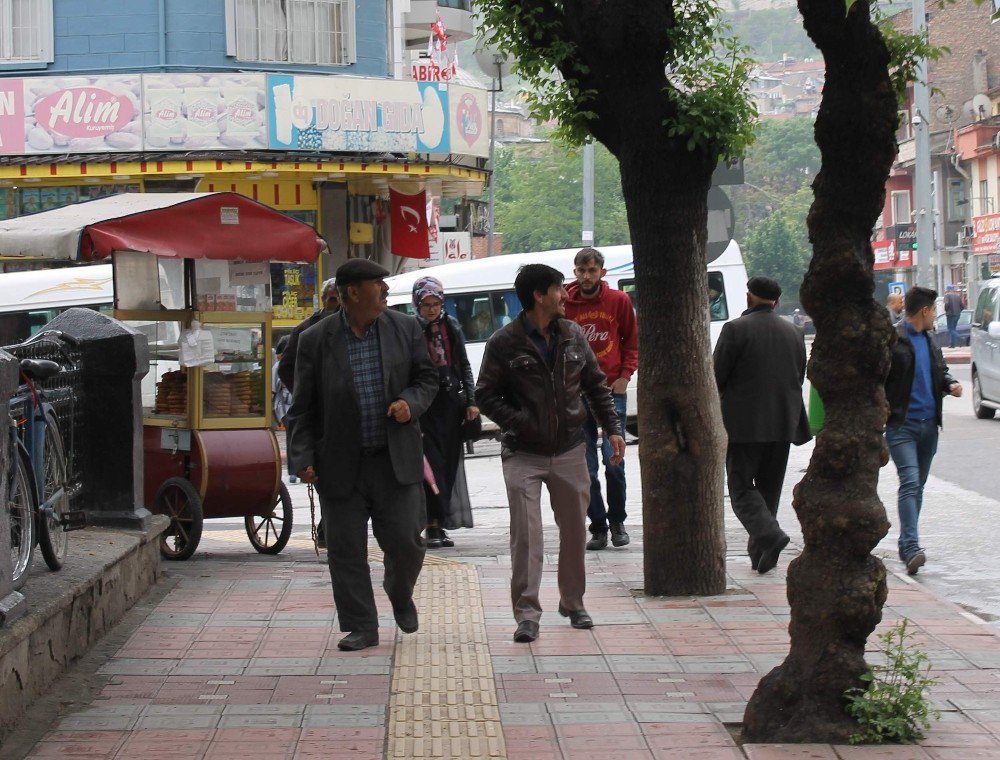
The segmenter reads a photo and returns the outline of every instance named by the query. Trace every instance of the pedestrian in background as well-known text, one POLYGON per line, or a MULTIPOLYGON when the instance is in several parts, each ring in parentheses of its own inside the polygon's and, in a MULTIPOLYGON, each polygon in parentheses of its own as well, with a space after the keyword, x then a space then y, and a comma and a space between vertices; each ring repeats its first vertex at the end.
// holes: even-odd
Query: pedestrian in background
POLYGON ((954 284, 950 283, 946 285, 946 293, 944 297, 944 307, 949 338, 949 347, 954 348, 959 345, 960 341, 957 329, 961 313, 964 307, 963 301, 961 296, 957 291, 954 284))
MULTIPOLYGON (((286 349, 289 340, 288 336, 282 336, 275 345, 275 361, 272 367, 272 403, 273 421, 272 426, 276 429, 284 426, 288 410, 291 404, 291 394, 278 375, 278 364, 286 349)), ((296 480, 292 475, 292 483, 296 480)))
POLYGON ((962 386, 950 374, 934 335, 936 291, 923 287, 913 287, 905 296, 905 319, 896 326, 897 340, 892 349, 891 365, 885 384, 886 397, 890 407, 886 430, 886 440, 899 477, 897 501, 899 520, 898 552, 910 575, 914 575, 926 562, 925 550, 920 546, 918 525, 924 488, 937 447, 939 430, 942 425, 942 398, 947 394, 957 397, 962 396, 962 386))
MULTIPOLYGON (((299 339, 303 332, 327 317, 337 312, 340 306, 340 297, 336 288, 334 277, 323 282, 320 292, 321 307, 295 327, 287 338, 287 342, 276 366, 275 375, 290 393, 294 393, 295 366, 299 339)), ((321 549, 326 548, 325 527, 321 516, 317 530, 317 547, 321 549)), ((294 420, 290 415, 285 417, 286 446, 291 437, 291 430, 294 425, 294 420)), ((290 482, 295 483, 298 479, 295 471, 289 467, 290 482)))
MULTIPOLYGON (((577 281, 567 287, 566 318, 579 324, 609 384, 622 433, 626 425, 627 387, 638 366, 638 328, 632 301, 625 292, 612 288, 602 279, 606 274, 603 253, 588 246, 580 250, 574 258, 574 273, 577 281)), ((600 451, 605 470, 607 489, 607 508, 601 492, 598 452, 598 422, 589 410, 583 430, 586 446, 586 456, 590 480, 589 527, 592 537, 585 547, 589 550, 601 550, 607 548, 609 528, 612 544, 616 547, 628 545, 630 538, 624 527, 626 517, 626 475, 623 461, 612 465, 613 451, 606 430, 601 442, 600 451)))
POLYGON ((611 393, 597 360, 579 326, 564 318, 567 296, 561 272, 542 263, 522 266, 515 279, 515 290, 523 312, 488 339, 475 393, 483 413, 498 424, 502 432, 502 464, 510 508, 511 594, 515 621, 514 641, 531 642, 537 638, 542 610, 539 596, 544 558, 543 533, 540 507, 542 483, 546 485, 559 533, 558 583, 560 599, 558 610, 576 629, 592 628, 593 622, 585 608, 585 516, 590 497, 583 428, 587 415, 585 399, 610 438, 613 465, 624 458, 625 445, 611 393))
POLYGON ((892 292, 888 296, 886 304, 889 314, 892 325, 898 324, 904 317, 904 301, 902 293, 892 292))
POLYGON ((437 489, 436 493, 425 480, 427 507, 426 547, 431 549, 454 546, 454 541, 447 535, 445 528, 450 519, 449 511, 458 472, 462 466, 463 422, 475 420, 480 414, 475 402, 475 384, 460 324, 444 310, 444 287, 435 277, 422 277, 414 283, 412 295, 431 359, 439 374, 439 387, 433 402, 420 419, 425 455, 430 466, 437 489))
POLYGON ((426 552, 421 534, 427 521, 423 487, 424 461, 419 418, 430 405, 439 387, 439 374, 431 362, 419 323, 412 317, 387 308, 386 269, 366 259, 351 259, 337 269, 336 280, 342 304, 341 312, 304 331, 299 341, 291 415, 295 420, 288 449, 289 465, 306 484, 315 484, 324 518, 334 599, 341 630, 349 633, 337 645, 342 650, 358 650, 378 645, 378 614, 372 589, 368 556, 368 522, 384 555, 384 586, 400 629, 411 634, 420 625, 412 595, 426 552))
POLYGON ((722 404, 723 419, 729 439, 726 464, 732 509, 749 534, 747 549, 752 568, 763 574, 774 568, 789 539, 776 520, 790 444, 801 445, 812 438, 802 395, 806 358, 803 330, 774 313, 781 294, 781 286, 773 278, 757 276, 748 280, 747 309, 740 317, 724 325, 714 351, 714 370, 722 404))

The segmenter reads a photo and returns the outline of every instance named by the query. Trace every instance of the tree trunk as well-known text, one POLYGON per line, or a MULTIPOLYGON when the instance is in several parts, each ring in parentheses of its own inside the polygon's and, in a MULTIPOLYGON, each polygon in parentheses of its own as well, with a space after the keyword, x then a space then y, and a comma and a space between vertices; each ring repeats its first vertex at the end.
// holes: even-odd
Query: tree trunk
POLYGON ((632 241, 637 286, 640 353, 638 388, 640 407, 640 453, 642 477, 645 593, 651 595, 719 594, 725 590, 725 545, 722 492, 726 441, 712 367, 708 320, 706 255, 707 193, 713 168, 704 158, 672 150, 667 141, 636 140, 621 146, 618 155, 632 241))
POLYGON ((887 411, 883 385, 894 335, 885 310, 873 300, 871 231, 883 204, 885 182, 896 153, 897 104, 888 75, 889 53, 869 18, 868 3, 859 0, 847 14, 841 0, 799 0, 799 7, 810 35, 825 56, 827 76, 815 131, 823 166, 813 186, 815 198, 807 221, 814 255, 801 292, 802 302, 817 327, 808 374, 825 404, 825 424, 804 479, 795 488, 793 504, 803 529, 805 549, 789 566, 787 595, 791 606, 790 651, 784 662, 764 677, 749 702, 744 719, 744 739, 753 742, 845 742, 859 727, 845 711, 844 691, 865 684, 859 679, 867 668, 864 658, 866 640, 879 622, 887 591, 885 566, 870 553, 890 528, 877 492, 878 471, 889 459, 882 433, 887 411))

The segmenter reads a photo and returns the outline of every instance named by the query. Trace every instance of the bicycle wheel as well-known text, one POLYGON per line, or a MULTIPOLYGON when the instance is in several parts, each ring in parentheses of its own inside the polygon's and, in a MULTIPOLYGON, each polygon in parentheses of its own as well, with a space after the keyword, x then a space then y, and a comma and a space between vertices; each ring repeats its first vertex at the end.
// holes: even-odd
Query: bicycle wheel
POLYGON ((10 452, 7 483, 8 489, 8 508, 10 523, 11 558, 12 564, 13 587, 16 591, 25 585, 30 569, 35 538, 35 502, 31 476, 24 452, 19 446, 15 446, 14 450, 10 452))
POLYGON ((285 484, 281 483, 277 497, 271 513, 264 517, 252 515, 245 517, 245 528, 252 545, 260 554, 279 554, 287 543, 291 533, 293 521, 293 507, 290 495, 285 484), (280 504, 281 510, 280 517, 277 510, 280 504))
MULTIPOLYGON (((39 513, 38 526, 38 542, 43 556, 50 569, 54 571, 61 569, 64 563, 68 547, 69 534, 64 529, 62 518, 69 510, 69 497, 65 493, 50 504, 51 510, 46 513, 39 513)), ((67 471, 65 450, 55 417, 51 414, 46 416, 44 447, 43 493, 39 502, 44 503, 61 488, 66 485, 67 471)))
POLYGON ((191 482, 182 477, 170 477, 161 485, 154 500, 152 511, 170 517, 170 525, 165 532, 161 534, 160 549, 162 558, 169 560, 185 560, 191 557, 200 541, 203 527, 203 514, 201 498, 191 482))

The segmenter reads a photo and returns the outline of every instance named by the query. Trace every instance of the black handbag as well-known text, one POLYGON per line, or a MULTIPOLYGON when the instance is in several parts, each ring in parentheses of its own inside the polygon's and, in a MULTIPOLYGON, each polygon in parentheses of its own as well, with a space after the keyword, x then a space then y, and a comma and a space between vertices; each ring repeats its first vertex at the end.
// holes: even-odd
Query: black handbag
POLYGON ((481 437, 482 431, 482 414, 476 416, 473 420, 464 419, 461 428, 462 441, 476 441, 481 437))

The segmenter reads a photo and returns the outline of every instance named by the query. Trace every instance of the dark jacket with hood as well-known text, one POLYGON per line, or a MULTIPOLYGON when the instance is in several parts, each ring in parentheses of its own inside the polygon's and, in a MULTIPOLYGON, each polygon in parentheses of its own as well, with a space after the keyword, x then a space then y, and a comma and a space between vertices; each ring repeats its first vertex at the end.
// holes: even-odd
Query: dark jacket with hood
POLYGON ((502 429, 504 448, 509 451, 519 451, 546 456, 557 456, 584 442, 582 429, 587 417, 588 404, 607 435, 622 435, 612 396, 604 374, 580 327, 567 319, 557 319, 552 326, 555 340, 551 370, 529 334, 524 312, 497 332, 487 342, 476 390, 479 408, 502 429))

